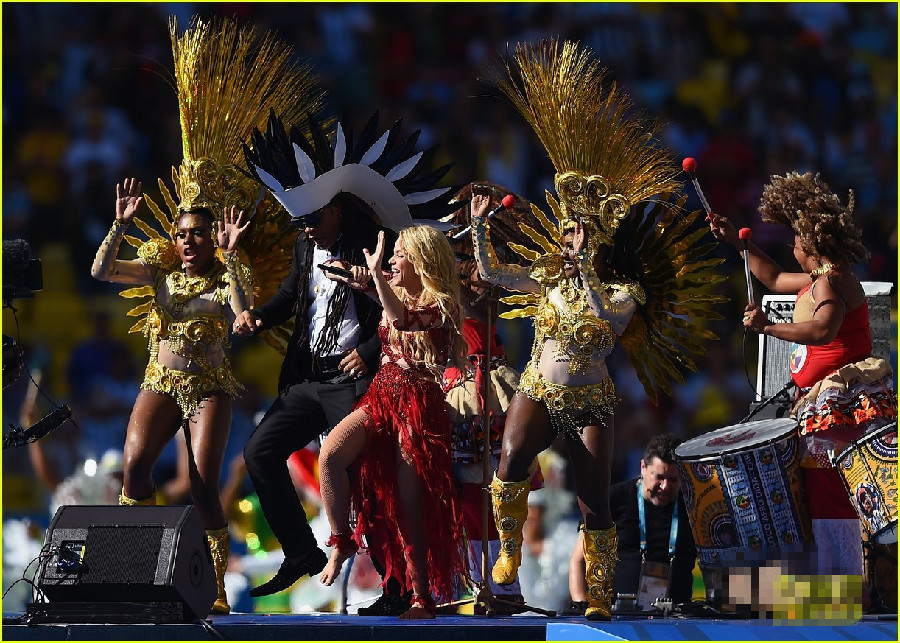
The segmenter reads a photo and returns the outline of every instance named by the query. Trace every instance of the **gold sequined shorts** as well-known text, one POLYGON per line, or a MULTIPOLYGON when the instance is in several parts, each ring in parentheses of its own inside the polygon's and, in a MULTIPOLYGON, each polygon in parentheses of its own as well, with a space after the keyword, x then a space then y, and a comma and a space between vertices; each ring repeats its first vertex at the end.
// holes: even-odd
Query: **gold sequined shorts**
POLYGON ((152 360, 147 366, 144 379, 140 388, 169 396, 175 399, 182 411, 183 418, 188 419, 196 412, 202 400, 215 390, 222 390, 231 398, 238 397, 244 390, 234 376, 229 362, 225 360, 217 367, 199 372, 189 372, 173 369, 152 360))
POLYGON ((618 400, 616 396, 612 379, 608 376, 596 384, 581 386, 567 386, 549 382, 529 363, 520 379, 518 390, 532 400, 544 404, 550 416, 552 426, 558 434, 567 434, 578 437, 587 425, 605 425, 605 418, 611 416, 618 400))

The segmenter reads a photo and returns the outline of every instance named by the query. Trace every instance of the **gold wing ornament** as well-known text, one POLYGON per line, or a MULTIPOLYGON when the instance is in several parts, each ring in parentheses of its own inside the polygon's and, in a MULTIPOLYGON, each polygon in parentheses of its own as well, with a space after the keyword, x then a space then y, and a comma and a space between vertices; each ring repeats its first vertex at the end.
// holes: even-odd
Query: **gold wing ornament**
MULTIPOLYGON (((238 167, 243 160, 243 142, 249 139, 253 129, 263 127, 271 110, 281 114, 285 121, 302 127, 307 117, 322 112, 325 93, 318 88, 310 66, 296 63, 294 50, 270 33, 261 34, 252 26, 240 26, 232 19, 204 21, 195 17, 182 35, 173 17, 169 23, 174 59, 174 80, 181 126, 183 158, 180 167, 171 169, 175 196, 160 178, 158 182, 163 207, 148 195, 144 195, 152 217, 142 211, 133 221, 148 240, 126 235, 125 240, 138 250, 138 256, 146 262, 169 270, 178 268, 179 260, 173 241, 179 211, 203 206, 220 218, 225 207, 236 206, 252 218, 238 245, 239 277, 251 286, 255 302, 264 302, 274 295, 289 272, 297 228, 291 225, 290 216, 273 196, 238 167)), ((127 314, 141 317, 130 331, 143 331, 155 292, 151 285, 122 291, 123 298, 147 298, 127 314)), ((263 332, 264 339, 283 354, 291 334, 293 321, 263 332)))
POLYGON ((695 225, 701 214, 700 209, 678 217, 688 197, 682 195, 673 205, 661 200, 645 206, 622 221, 616 240, 633 253, 640 268, 639 283, 646 295, 646 304, 639 306, 620 339, 630 361, 649 398, 657 404, 659 391, 672 396, 671 380, 684 384, 684 373, 698 371, 697 360, 708 353, 703 342, 719 340, 707 326, 709 321, 723 318, 714 305, 726 302, 727 297, 714 293, 715 286, 727 279, 715 269, 725 260, 708 256, 717 244, 701 242, 708 233, 707 226, 695 225))

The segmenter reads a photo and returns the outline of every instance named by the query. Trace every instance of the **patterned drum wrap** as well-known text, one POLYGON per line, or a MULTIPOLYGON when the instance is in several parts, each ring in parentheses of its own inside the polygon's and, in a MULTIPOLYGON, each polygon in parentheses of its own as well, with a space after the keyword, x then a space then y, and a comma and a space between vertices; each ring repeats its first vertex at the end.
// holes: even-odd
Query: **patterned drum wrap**
POLYGON ((811 527, 800 466, 800 447, 796 421, 788 419, 773 419, 745 423, 716 430, 685 442, 676 449, 675 455, 681 472, 683 493, 701 567, 729 566, 738 561, 765 560, 782 551, 800 551, 805 543, 811 542, 811 527))
POLYGON ((897 438, 897 423, 895 422, 865 435, 852 443, 833 460, 833 464, 840 472, 847 488, 851 503, 855 507, 871 541, 880 544, 897 543, 897 467, 898 461, 897 438))

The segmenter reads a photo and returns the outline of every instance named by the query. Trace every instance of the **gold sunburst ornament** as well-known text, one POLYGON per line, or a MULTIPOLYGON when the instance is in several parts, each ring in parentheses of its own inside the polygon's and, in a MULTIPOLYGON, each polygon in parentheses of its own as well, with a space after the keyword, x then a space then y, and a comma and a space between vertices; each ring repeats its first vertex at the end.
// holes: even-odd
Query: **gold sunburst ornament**
MULTIPOLYGON (((271 298, 289 272, 293 246, 298 232, 280 204, 254 180, 245 175, 238 166, 243 160, 243 145, 255 127, 263 127, 271 110, 281 114, 285 121, 302 128, 307 115, 321 113, 325 93, 317 87, 310 66, 296 63, 294 50, 271 33, 260 34, 253 26, 241 26, 231 19, 205 21, 195 18, 182 34, 174 17, 169 24, 174 63, 173 80, 179 112, 183 157, 180 165, 172 170, 175 197, 161 178, 158 183, 165 210, 146 194, 146 202, 156 222, 134 218, 136 225, 148 238, 147 242, 132 236, 124 237, 145 261, 171 269, 179 259, 172 240, 180 212, 204 207, 220 218, 224 207, 235 206, 253 217, 238 246, 241 262, 251 270, 254 300, 260 302, 271 298)), ((283 352, 290 335, 290 328, 279 327, 263 334, 268 342, 283 352)), ((129 298, 152 296, 152 287, 127 289, 121 295, 129 298)), ((150 306, 148 301, 128 313, 134 316, 144 316, 150 306)), ((141 331, 146 319, 142 317, 131 330, 141 331)))

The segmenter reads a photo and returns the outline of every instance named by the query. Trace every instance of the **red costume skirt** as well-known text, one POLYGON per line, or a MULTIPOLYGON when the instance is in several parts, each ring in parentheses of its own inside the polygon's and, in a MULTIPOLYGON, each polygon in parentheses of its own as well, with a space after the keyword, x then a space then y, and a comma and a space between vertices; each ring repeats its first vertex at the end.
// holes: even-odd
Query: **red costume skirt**
POLYGON ((462 517, 452 476, 450 449, 450 427, 444 394, 439 385, 416 376, 392 363, 380 366, 367 392, 357 405, 368 414, 366 450, 353 465, 352 499, 357 515, 356 540, 361 546, 365 534, 371 553, 385 565, 385 581, 393 575, 406 588, 412 588, 408 559, 399 532, 399 513, 404 511, 398 489, 396 452, 398 443, 405 458, 412 463, 422 484, 423 502, 421 515, 408 517, 424 526, 428 583, 433 596, 438 601, 452 600, 460 577, 467 572, 461 546, 462 517))

